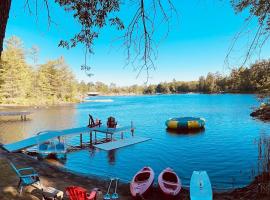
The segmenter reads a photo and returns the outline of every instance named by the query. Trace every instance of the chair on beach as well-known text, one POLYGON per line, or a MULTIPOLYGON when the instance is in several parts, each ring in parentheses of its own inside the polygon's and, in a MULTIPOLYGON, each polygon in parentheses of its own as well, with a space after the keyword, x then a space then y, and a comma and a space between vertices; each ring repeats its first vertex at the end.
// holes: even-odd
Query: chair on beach
POLYGON ((90 194, 87 191, 87 190, 81 187, 77 186, 70 186, 66 188, 66 193, 70 200, 96 200, 97 193, 98 189, 96 189, 96 188, 92 190, 90 194))
POLYGON ((109 117, 107 121, 107 127, 110 128, 116 128, 117 124, 117 123, 114 117, 109 117))
POLYGON ((11 162, 10 161, 10 165, 16 173, 19 178, 18 189, 19 189, 19 193, 21 194, 24 187, 26 186, 30 186, 30 185, 36 188, 41 189, 42 189, 42 186, 40 182, 39 176, 35 170, 31 167, 23 168, 19 168, 19 169, 15 167, 15 165, 11 162))

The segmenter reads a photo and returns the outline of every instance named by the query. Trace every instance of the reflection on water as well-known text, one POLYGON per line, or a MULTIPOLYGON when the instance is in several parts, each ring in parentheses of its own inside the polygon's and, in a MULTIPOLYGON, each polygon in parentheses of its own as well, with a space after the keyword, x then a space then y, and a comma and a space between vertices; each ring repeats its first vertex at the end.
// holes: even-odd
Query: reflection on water
MULTIPOLYGON (((270 128, 269 124, 254 120, 249 116, 251 108, 258 104, 255 95, 200 95, 196 94, 190 95, 180 95, 137 96, 133 97, 110 97, 113 102, 87 102, 71 106, 43 108, 33 110, 33 114, 30 121, 23 121, 1 122, 0 127, 0 143, 10 143, 32 135, 40 131, 84 126, 88 125, 88 114, 92 114, 94 118, 102 119, 104 125, 109 116, 114 116, 120 125, 129 125, 132 120, 136 128, 135 135, 151 138, 149 141, 107 152, 97 149, 87 149, 68 153, 66 162, 61 164, 66 168, 87 175, 96 175, 102 177, 118 177, 122 180, 128 182, 138 170, 145 166, 150 166, 154 169, 156 176, 166 167, 172 167, 180 177, 184 186, 188 186, 193 170, 207 170, 214 188, 228 188, 246 185, 252 181, 254 177, 263 171, 269 170, 269 142, 270 128), (192 116, 207 118, 206 128, 200 132, 194 133, 187 132, 183 133, 178 133, 167 131, 164 123, 170 117, 192 116)), ((78 145, 80 140, 79 135, 67 138, 67 143, 71 145, 78 145)), ((89 134, 83 135, 83 141, 89 141, 89 134)))
POLYGON ((118 150, 112 150, 108 151, 108 161, 112 166, 115 162, 116 158, 116 151, 118 150))
POLYGON ((166 129, 166 130, 168 134, 177 135, 182 135, 180 134, 188 135, 193 136, 191 135, 203 134, 205 132, 205 128, 201 128, 203 129, 166 129))
MULTIPOLYGON (((107 157, 107 161, 110 165, 114 165, 116 161, 116 157, 117 149, 113 149, 115 150, 106 151, 107 157)), ((90 157, 93 157, 97 155, 95 154, 99 154, 101 150, 97 148, 93 147, 95 148, 90 148, 88 149, 90 157)))
POLYGON ((16 118, 10 119, 4 119, 4 121, 0 121, 0 129, 1 127, 0 136, 0 143, 4 144, 13 142, 18 141, 31 136, 36 133, 50 129, 64 129, 69 128, 74 126, 76 122, 76 109, 72 106, 64 106, 60 107, 55 107, 35 109, 31 109, 32 113, 29 120, 25 121, 17 120, 16 118))

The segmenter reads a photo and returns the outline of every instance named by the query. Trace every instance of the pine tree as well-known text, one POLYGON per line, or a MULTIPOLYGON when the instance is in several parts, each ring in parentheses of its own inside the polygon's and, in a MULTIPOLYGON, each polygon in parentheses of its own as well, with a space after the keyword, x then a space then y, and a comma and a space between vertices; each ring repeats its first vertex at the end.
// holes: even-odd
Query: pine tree
POLYGON ((42 101, 48 103, 56 103, 64 101, 72 101, 75 99, 77 92, 77 86, 76 88, 77 83, 72 72, 70 70, 63 57, 58 58, 60 59, 55 60, 51 60, 44 64, 39 67, 37 74, 37 90, 39 91, 40 95, 39 95, 42 101))
POLYGON ((23 47, 22 41, 17 37, 13 36, 8 40, 6 42, 6 47, 3 53, 2 58, 2 62, 0 72, 0 94, 2 103, 25 103, 21 102, 27 98, 27 97, 31 96, 32 75, 30 74, 32 73, 30 68, 27 64, 25 60, 25 53, 23 47))

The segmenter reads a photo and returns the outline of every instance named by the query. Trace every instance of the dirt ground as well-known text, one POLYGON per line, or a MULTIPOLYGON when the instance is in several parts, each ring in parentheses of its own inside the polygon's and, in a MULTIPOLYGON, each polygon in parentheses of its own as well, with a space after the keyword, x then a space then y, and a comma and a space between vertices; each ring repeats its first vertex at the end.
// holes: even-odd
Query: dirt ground
MULTIPOLYGON (((25 188, 23 194, 19 195, 17 190, 18 178, 15 173, 9 165, 9 161, 12 161, 18 168, 23 167, 33 167, 38 173, 41 179, 41 183, 45 186, 50 186, 56 188, 60 190, 65 191, 65 187, 73 185, 78 186, 84 187, 90 191, 93 188, 100 188, 104 195, 109 181, 100 180, 96 178, 89 178, 79 175, 74 174, 63 169, 47 163, 38 161, 24 154, 20 153, 8 153, 0 148, 0 200, 14 200, 12 199, 32 200, 41 199, 41 195, 40 191, 29 186, 25 188)), ((218 193, 214 193, 214 200, 239 200, 243 199, 250 200, 258 199, 263 200, 270 199, 270 189, 263 194, 262 196, 262 192, 259 192, 258 185, 255 180, 252 184, 244 188, 239 189, 229 192, 218 193)), ((131 200, 129 192, 129 185, 120 182, 118 190, 119 195, 121 200, 131 200)), ((157 189, 158 188, 154 188, 153 194, 147 200, 162 200, 162 198, 157 189)), ((179 199, 188 200, 189 198, 189 191, 183 188, 181 195, 179 199)), ((67 199, 66 195, 64 199, 67 199)))

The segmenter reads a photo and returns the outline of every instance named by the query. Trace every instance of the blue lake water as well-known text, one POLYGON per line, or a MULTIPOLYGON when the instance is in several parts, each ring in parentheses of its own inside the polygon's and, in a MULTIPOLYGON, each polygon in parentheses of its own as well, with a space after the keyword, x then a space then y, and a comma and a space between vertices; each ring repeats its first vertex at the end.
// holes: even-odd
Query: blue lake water
MULTIPOLYGON (((225 189, 247 185, 252 181, 258 170, 258 140, 263 136, 270 135, 270 125, 260 121, 252 119, 249 115, 253 107, 259 105, 255 95, 238 95, 234 94, 216 95, 192 94, 183 94, 179 95, 136 96, 118 97, 96 97, 93 99, 109 99, 113 101, 105 102, 87 102, 71 106, 57 107, 52 107, 45 109, 36 109, 31 121, 23 122, 2 122, 0 126, 2 130, 0 134, 0 142, 7 143, 28 137, 37 132, 50 129, 63 129, 74 127, 84 126, 88 124, 88 113, 106 123, 107 117, 114 116, 120 125, 128 125, 133 121, 136 128, 135 135, 152 138, 149 141, 108 152, 100 150, 89 151, 85 150, 69 153, 63 167, 79 173, 98 176, 105 178, 112 177, 118 177, 123 181, 128 182, 137 171, 144 166, 151 166, 158 175, 165 167, 171 167, 176 171, 185 186, 189 185, 190 178, 193 170, 207 170, 214 189, 225 189), (175 134, 166 131, 165 122, 169 117, 189 116, 202 117, 206 119, 205 131, 194 134, 175 134)), ((73 144, 78 143, 79 138, 75 136, 67 139, 68 143, 73 144)), ((84 140, 88 140, 89 136, 85 136, 84 140)))

